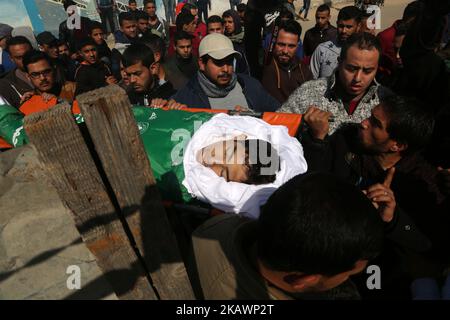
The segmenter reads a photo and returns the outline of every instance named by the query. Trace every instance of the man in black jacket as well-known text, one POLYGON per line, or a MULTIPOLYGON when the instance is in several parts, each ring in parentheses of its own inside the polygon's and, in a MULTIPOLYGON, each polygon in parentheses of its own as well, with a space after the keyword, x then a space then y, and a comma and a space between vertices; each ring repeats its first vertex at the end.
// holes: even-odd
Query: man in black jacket
POLYGON ((12 106, 18 109, 26 97, 25 93, 32 91, 34 89, 33 85, 27 76, 27 74, 23 65, 23 56, 28 52, 32 50, 32 46, 30 42, 26 37, 20 36, 9 38, 6 49, 10 55, 12 61, 15 63, 17 67, 5 74, 0 80, 0 96, 12 106))
POLYGON ((196 75, 198 68, 197 59, 193 57, 192 50, 192 36, 186 32, 180 31, 175 34, 174 37, 175 55, 169 58, 164 65, 166 79, 174 85, 175 90, 178 90, 185 86, 190 79, 196 75))
POLYGON ((99 60, 97 50, 96 44, 92 38, 84 38, 79 45, 79 53, 83 60, 83 61, 76 71, 75 78, 77 86, 75 96, 93 90, 106 86, 109 84, 114 84, 118 82, 112 74, 111 70, 104 62, 99 60))
POLYGON ((132 44, 124 51, 123 58, 123 64, 132 88, 132 92, 129 93, 129 97, 132 104, 147 106, 157 106, 151 102, 155 99, 162 99, 166 100, 176 92, 170 82, 160 82, 157 76, 158 67, 151 49, 147 46, 143 44, 132 44))
POLYGON ((255 79, 243 74, 235 74, 233 67, 235 57, 240 54, 234 50, 231 40, 222 34, 214 33, 206 36, 200 44, 199 51, 199 71, 173 98, 178 102, 185 104, 189 107, 200 108, 223 109, 250 109, 261 112, 268 111, 275 111, 280 107, 280 103, 266 92, 260 83, 255 79))
MULTIPOLYGON (((390 213, 383 216, 391 245, 386 247, 385 257, 392 257, 382 261, 386 282, 384 288, 388 294, 392 287, 400 288, 400 280, 408 285, 416 277, 434 276, 445 263, 449 263, 448 255, 450 239, 448 232, 450 226, 449 199, 442 194, 438 187, 438 170, 423 159, 419 152, 430 139, 433 126, 432 115, 424 110, 423 105, 416 100, 392 95, 384 99, 379 105, 373 108, 371 116, 359 125, 350 125, 342 127, 331 136, 324 139, 313 139, 307 134, 303 136, 303 144, 309 170, 314 170, 331 172, 359 186, 380 210, 391 208, 390 213), (427 261, 428 269, 422 269, 418 267, 418 261, 427 261)), ((327 116, 320 110, 309 115, 311 122, 324 122, 327 116)))

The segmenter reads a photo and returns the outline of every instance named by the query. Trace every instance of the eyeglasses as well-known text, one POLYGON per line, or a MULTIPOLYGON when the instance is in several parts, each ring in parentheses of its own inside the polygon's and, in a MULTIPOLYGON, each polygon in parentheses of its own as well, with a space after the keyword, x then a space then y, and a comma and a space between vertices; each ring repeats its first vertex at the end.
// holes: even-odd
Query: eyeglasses
POLYGON ((54 71, 51 69, 48 69, 44 70, 40 72, 34 72, 30 73, 30 77, 34 79, 38 79, 41 76, 47 77, 54 71))

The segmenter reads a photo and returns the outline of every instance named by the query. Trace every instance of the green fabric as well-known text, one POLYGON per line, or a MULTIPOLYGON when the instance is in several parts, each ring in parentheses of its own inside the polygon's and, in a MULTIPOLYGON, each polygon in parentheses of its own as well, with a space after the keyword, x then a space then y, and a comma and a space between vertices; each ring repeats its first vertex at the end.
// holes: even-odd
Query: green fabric
POLYGON ((189 202, 192 198, 182 184, 184 179, 183 156, 183 150, 196 130, 205 122, 209 120, 214 114, 206 113, 194 113, 174 110, 170 111, 166 111, 159 109, 152 109, 144 107, 134 107, 133 109, 136 121, 138 125, 147 155, 148 155, 157 183, 164 199, 179 201, 189 202))
POLYGON ((16 147, 18 147, 28 143, 28 138, 23 128, 23 121, 24 115, 20 111, 13 107, 8 105, 0 105, 0 137, 1 137, 10 144, 16 147))
MULTIPOLYGON (((168 200, 189 202, 192 198, 187 191, 181 184, 184 179, 183 158, 183 151, 193 134, 202 124, 210 119, 215 114, 205 113, 195 113, 175 110, 167 111, 145 107, 133 107, 133 112, 141 135, 145 150, 149 158, 154 174, 158 186, 164 199, 168 200)), ((23 128, 23 121, 24 115, 19 111, 13 107, 6 105, 0 105, 0 137, 4 138, 7 142, 17 147, 28 143, 28 138, 23 128)), ((78 124, 84 122, 82 115, 74 115, 75 119, 78 124)))

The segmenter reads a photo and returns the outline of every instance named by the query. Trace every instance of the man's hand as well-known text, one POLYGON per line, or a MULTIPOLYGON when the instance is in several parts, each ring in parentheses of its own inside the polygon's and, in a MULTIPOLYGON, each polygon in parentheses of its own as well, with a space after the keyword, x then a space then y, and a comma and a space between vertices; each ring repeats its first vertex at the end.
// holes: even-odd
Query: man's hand
POLYGON ((376 184, 369 187, 368 189, 363 191, 363 192, 372 202, 375 207, 378 211, 381 217, 384 222, 390 222, 393 218, 396 205, 395 195, 394 194, 390 187, 395 171, 395 167, 393 167, 388 170, 385 180, 382 184, 376 184))
POLYGON ((56 98, 56 96, 50 93, 42 93, 41 96, 46 103, 52 99, 52 98, 56 98))
POLYGON ((183 108, 187 108, 187 105, 179 103, 172 99, 170 100, 169 100, 166 106, 169 110, 179 110, 183 108))
POLYGON ((317 106, 310 106, 304 115, 304 119, 308 125, 311 131, 312 136, 317 139, 323 140, 327 135, 329 131, 329 119, 332 115, 332 113, 325 111, 320 110, 317 106))
POLYGON ((439 175, 438 177, 439 181, 439 185, 438 183, 441 192, 446 195, 450 195, 450 168, 446 169, 441 168, 443 167, 438 167, 439 175))
POLYGON ((117 79, 112 75, 108 76, 105 79, 106 83, 109 84, 117 84, 117 79))
POLYGON ((20 99, 20 105, 21 105, 28 100, 33 96, 35 92, 33 91, 29 91, 25 93, 24 93, 20 99))
POLYGON ((150 102, 150 107, 157 108, 161 108, 165 107, 170 110, 177 110, 188 107, 184 104, 179 103, 172 99, 168 101, 164 99, 158 98, 155 99, 152 99, 151 104, 150 102))

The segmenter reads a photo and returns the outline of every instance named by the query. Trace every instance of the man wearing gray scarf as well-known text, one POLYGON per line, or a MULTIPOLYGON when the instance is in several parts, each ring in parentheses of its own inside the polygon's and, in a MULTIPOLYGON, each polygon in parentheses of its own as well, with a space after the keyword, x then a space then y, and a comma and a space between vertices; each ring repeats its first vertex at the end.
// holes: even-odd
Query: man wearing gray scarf
POLYGON ((230 109, 250 109, 258 112, 273 111, 277 110, 280 106, 279 102, 267 93, 260 83, 255 79, 243 74, 235 74, 233 66, 234 60, 241 55, 233 47, 232 41, 222 34, 213 33, 208 35, 201 41, 199 49, 199 72, 180 90, 172 98, 178 102, 193 108, 230 109))

